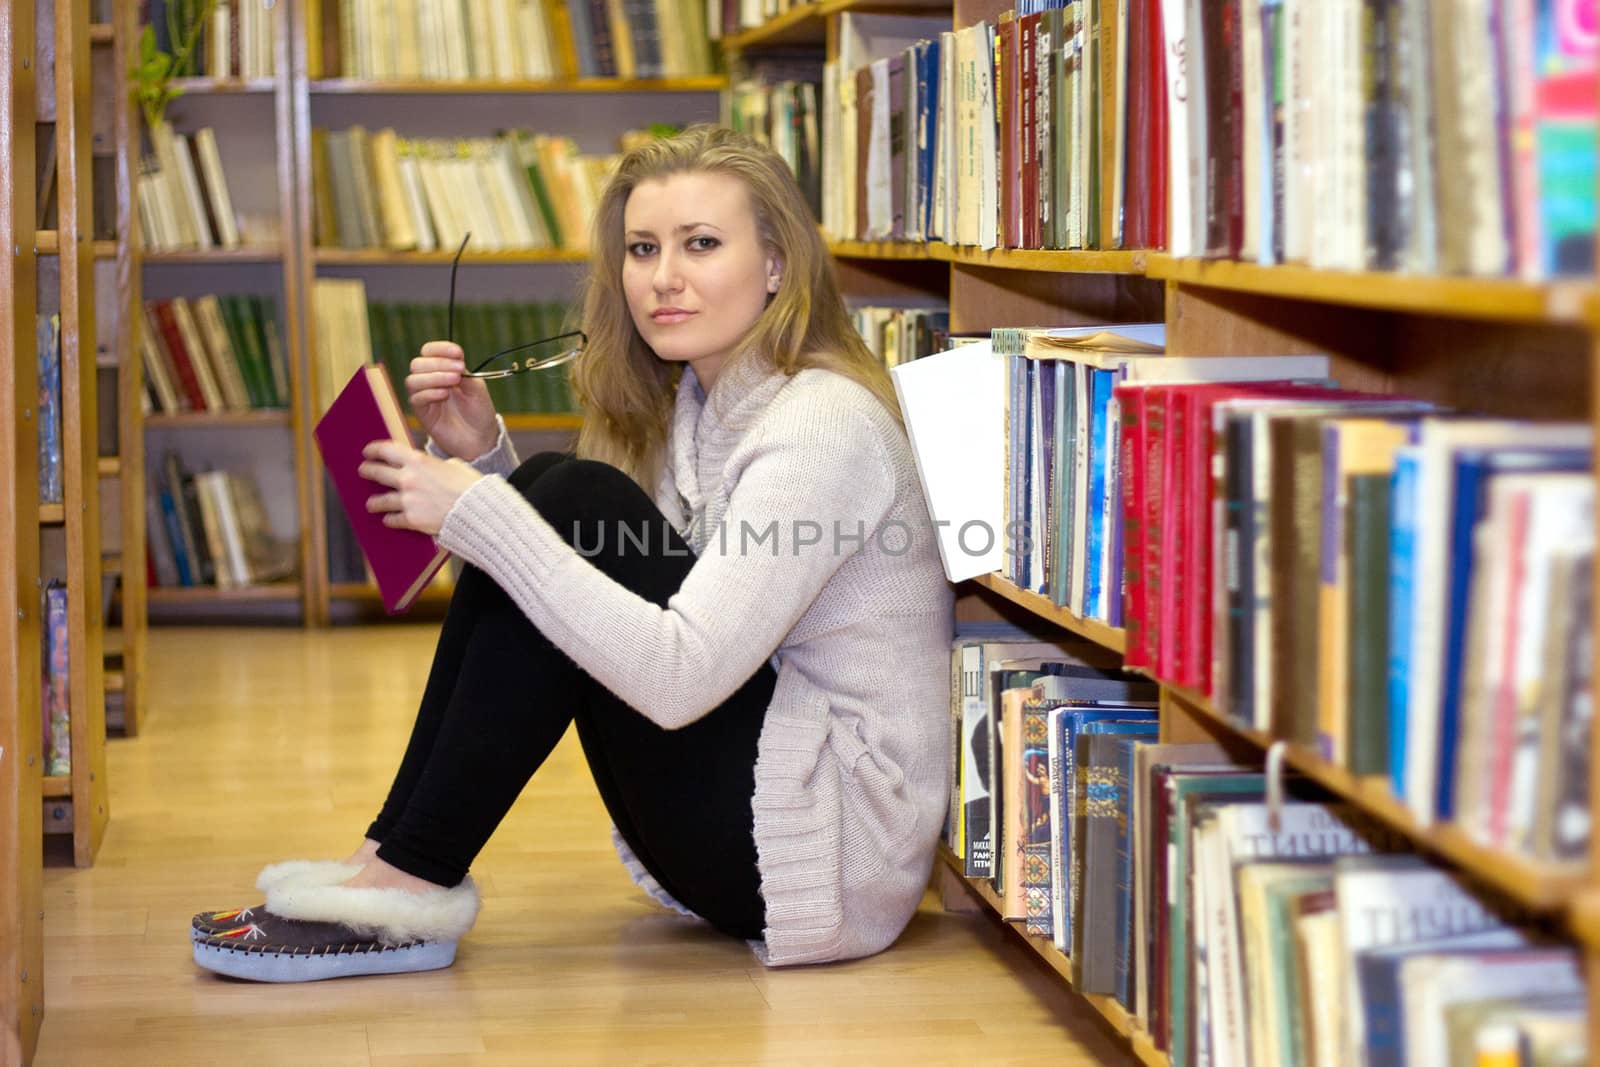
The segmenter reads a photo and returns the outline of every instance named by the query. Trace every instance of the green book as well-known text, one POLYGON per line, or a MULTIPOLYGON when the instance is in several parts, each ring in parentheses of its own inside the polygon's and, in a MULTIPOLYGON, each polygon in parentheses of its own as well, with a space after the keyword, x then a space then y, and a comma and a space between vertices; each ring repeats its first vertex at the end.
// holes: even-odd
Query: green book
POLYGON ((1386 774, 1389 766, 1387 690, 1389 643, 1390 478, 1386 473, 1350 476, 1346 530, 1351 606, 1347 617, 1350 772, 1360 775, 1386 774))
POLYGON ((249 299, 255 321, 258 325, 276 400, 275 408, 287 408, 290 403, 291 391, 286 357, 278 327, 276 300, 270 297, 256 297, 249 299))
POLYGON ((248 400, 251 408, 257 410, 274 406, 270 401, 270 394, 263 395, 258 368, 255 364, 244 335, 244 330, 248 322, 247 315, 242 315, 240 305, 246 299, 236 296, 219 296, 217 302, 218 311, 224 327, 232 354, 245 387, 248 400))

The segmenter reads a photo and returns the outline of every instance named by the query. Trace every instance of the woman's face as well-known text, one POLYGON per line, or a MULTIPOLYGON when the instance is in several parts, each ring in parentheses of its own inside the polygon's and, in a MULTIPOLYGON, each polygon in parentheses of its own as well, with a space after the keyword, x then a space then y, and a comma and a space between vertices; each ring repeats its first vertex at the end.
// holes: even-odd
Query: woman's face
POLYGON ((661 359, 692 364, 702 387, 709 391, 726 359, 735 351, 765 307, 769 294, 777 292, 782 263, 762 245, 747 187, 737 178, 723 173, 693 172, 640 182, 631 193, 624 207, 625 248, 623 284, 632 319, 642 338, 661 359))

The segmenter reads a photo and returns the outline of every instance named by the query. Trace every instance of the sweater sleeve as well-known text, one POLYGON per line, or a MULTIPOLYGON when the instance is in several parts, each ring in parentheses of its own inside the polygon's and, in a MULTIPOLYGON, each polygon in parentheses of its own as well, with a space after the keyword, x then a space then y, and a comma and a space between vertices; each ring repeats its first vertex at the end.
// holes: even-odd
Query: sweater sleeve
POLYGON ((835 411, 758 432, 729 499, 726 521, 716 530, 677 593, 661 608, 612 580, 570 547, 521 495, 500 478, 484 478, 466 491, 446 517, 437 542, 483 569, 501 585, 536 626, 581 667, 646 717, 669 730, 688 725, 721 703, 769 659, 844 561, 872 537, 893 503, 894 483, 885 451, 874 427, 860 412, 835 411))
MULTIPOLYGON (((482 455, 469 461, 472 467, 484 475, 496 474, 506 476, 516 469, 520 461, 514 445, 510 438, 503 417, 496 415, 498 437, 493 447, 482 455)), ((453 459, 430 438, 424 447, 427 453, 441 459, 453 459)))

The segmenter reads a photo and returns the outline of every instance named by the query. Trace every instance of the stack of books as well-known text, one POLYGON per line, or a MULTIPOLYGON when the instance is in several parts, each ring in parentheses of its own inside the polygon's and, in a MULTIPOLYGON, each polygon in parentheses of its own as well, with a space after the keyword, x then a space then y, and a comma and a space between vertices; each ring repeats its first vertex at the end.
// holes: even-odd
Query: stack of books
POLYGON ((174 132, 169 123, 161 122, 148 132, 155 155, 143 159, 135 186, 139 223, 145 248, 156 252, 192 249, 237 248, 243 241, 213 132, 208 126, 197 131, 191 136, 174 132))
POLYGON ((246 472, 214 470, 195 472, 188 469, 176 452, 167 452, 158 475, 153 475, 148 485, 147 530, 150 585, 155 586, 213 586, 220 589, 232 589, 284 579, 294 575, 298 566, 296 541, 275 535, 255 480, 246 472))
POLYGON ((276 301, 271 296, 209 295, 146 301, 138 341, 148 389, 147 410, 163 414, 288 409, 290 396, 287 365, 278 326, 276 301))

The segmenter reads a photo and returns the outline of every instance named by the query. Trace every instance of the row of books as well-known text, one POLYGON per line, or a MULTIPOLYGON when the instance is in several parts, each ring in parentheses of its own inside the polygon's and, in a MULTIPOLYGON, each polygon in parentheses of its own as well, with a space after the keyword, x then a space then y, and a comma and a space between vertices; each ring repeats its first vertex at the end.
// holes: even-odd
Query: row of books
POLYGON ((969 877, 993 881, 1002 911, 1068 956, 1076 990, 1113 997, 1134 1016, 1174 1064, 1334 1064, 1473 1063, 1487 1049, 1515 1048, 1524 1056, 1491 1062, 1585 1063, 1584 989, 1576 953, 1498 902, 1481 898, 1451 873, 1407 852, 1405 842, 1347 805, 1329 801, 1303 780, 1289 779, 1284 802, 1267 801, 1265 775, 1211 744, 1161 744, 1150 700, 1137 699, 1140 682, 1084 663, 1094 648, 1043 641, 1002 624, 979 623, 958 630, 952 666, 957 781, 945 839, 969 877))
POLYGON ((151 471, 146 516, 149 585, 156 586, 212 586, 222 589, 241 588, 291 578, 299 568, 296 541, 276 536, 255 480, 248 472, 214 470, 190 471, 176 451, 167 451, 158 470, 151 471))
POLYGON ((135 186, 138 216, 144 248, 153 251, 239 247, 243 241, 212 128, 204 127, 189 135, 175 132, 165 120, 148 131, 153 155, 143 158, 135 186))
MULTIPOLYGON (((402 138, 390 127, 371 133, 359 125, 340 131, 312 130, 312 166, 315 242, 324 247, 412 250, 455 249, 470 231, 472 252, 556 248, 587 251, 589 220, 619 156, 582 156, 571 137, 510 131, 492 138, 458 140, 402 138)), ((623 136, 623 152, 652 135, 636 131, 623 136)))
POLYGON ((150 410, 164 414, 287 409, 291 395, 287 365, 278 325, 276 300, 269 296, 208 294, 195 298, 177 298, 145 301, 138 341, 150 397, 150 410))
POLYGON ((340 5, 338 40, 341 76, 366 80, 509 81, 591 78, 673 78, 709 75, 715 71, 715 59, 706 30, 704 0, 448 0, 348 0, 340 5))
POLYGON ((1558 3, 1526 5, 1512 17, 1494 4, 1457 16, 1450 5, 1398 7, 1381 18, 1363 18, 1359 6, 1323 5, 1303 19, 1274 0, 1199 6, 1144 0, 1075 0, 1038 5, 952 31, 938 19, 847 13, 840 17, 838 56, 824 72, 824 155, 823 226, 832 238, 930 240, 989 248, 1166 248, 1178 255, 1222 256, 1265 263, 1304 262, 1316 267, 1543 277, 1593 272, 1596 172, 1596 43, 1558 3))
POLYGON ((42 592, 41 617, 43 624, 41 647, 42 652, 41 727, 43 773, 48 776, 65 776, 71 773, 72 747, 71 738, 70 660, 67 587, 60 580, 51 580, 42 592))
POLYGON ((1125 628, 1126 664, 1198 692, 1240 724, 1298 744, 1357 774, 1385 775, 1420 825, 1448 819, 1485 844, 1556 865, 1582 864, 1588 850, 1588 646, 1593 626, 1584 576, 1593 567, 1593 488, 1590 427, 1446 414, 1415 398, 1338 389, 1322 356, 1175 357, 1162 354, 1159 324, 992 332, 992 337, 893 369, 949 577, 955 580, 993 571, 1079 615, 1125 628))
POLYGON ((891 367, 940 351, 947 347, 949 336, 949 307, 940 301, 935 307, 918 307, 862 305, 850 309, 854 326, 872 352, 891 367))
POLYGON ((816 218, 821 218, 822 168, 820 123, 818 117, 820 83, 814 75, 821 70, 819 61, 802 65, 816 67, 809 80, 775 77, 767 72, 753 75, 732 88, 728 96, 728 123, 733 129, 749 134, 770 147, 788 163, 816 218))
MULTIPOLYGON (((455 312, 456 337, 466 353, 468 362, 475 365, 491 355, 558 335, 569 329, 570 306, 560 303, 505 302, 489 304, 457 304, 455 312)), ((403 386, 411 362, 427 341, 443 339, 447 332, 447 309, 445 305, 372 302, 367 313, 373 354, 387 370, 401 397, 402 408, 410 410, 403 386)), ((534 371, 484 381, 497 410, 504 414, 567 414, 577 410, 564 368, 534 371)))
POLYGON ((210 5, 192 0, 140 0, 139 23, 150 28, 154 48, 176 58, 179 44, 194 33, 194 49, 173 67, 173 76, 248 79, 271 78, 275 72, 275 5, 269 0, 214 0, 210 5), (198 30, 193 29, 205 18, 198 30))
POLYGON ((36 337, 38 382, 37 399, 38 420, 37 425, 39 497, 40 504, 61 504, 64 499, 62 416, 61 340, 60 315, 54 314, 36 314, 36 337))

